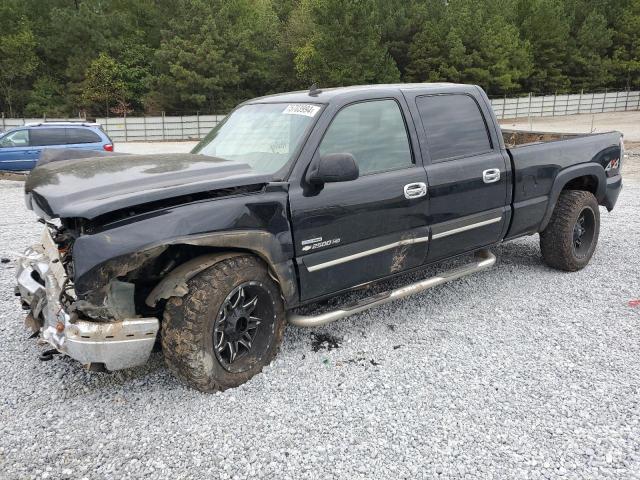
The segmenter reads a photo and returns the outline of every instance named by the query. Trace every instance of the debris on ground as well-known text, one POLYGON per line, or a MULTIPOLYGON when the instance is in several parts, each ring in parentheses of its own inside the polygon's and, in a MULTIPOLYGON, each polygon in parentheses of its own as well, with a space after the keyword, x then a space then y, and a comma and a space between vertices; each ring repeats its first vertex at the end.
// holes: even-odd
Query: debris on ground
POLYGON ((322 349, 325 349, 329 351, 336 349, 340 347, 343 340, 329 334, 321 333, 312 333, 312 348, 315 353, 322 349))

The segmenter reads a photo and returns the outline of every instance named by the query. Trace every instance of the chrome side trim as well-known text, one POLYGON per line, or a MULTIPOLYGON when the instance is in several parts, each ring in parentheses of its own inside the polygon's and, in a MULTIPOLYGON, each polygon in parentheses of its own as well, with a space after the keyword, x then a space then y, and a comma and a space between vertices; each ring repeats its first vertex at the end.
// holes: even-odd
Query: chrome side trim
POLYGON ((473 229, 502 221, 502 217, 503 216, 471 224, 461 227, 456 228, 442 232, 432 235, 432 239, 434 240, 473 229))
POLYGON ((463 266, 442 273, 418 282, 370 297, 353 304, 334 310, 316 315, 300 315, 290 311, 287 316, 288 322, 299 327, 313 327, 323 325, 389 302, 414 294, 479 271, 489 268, 495 264, 497 258, 488 250, 481 250, 476 255, 475 261, 463 266))
POLYGON ((351 261, 401 246, 409 245, 419 243, 425 243, 429 241, 429 237, 420 237, 416 238, 412 238, 401 240, 397 242, 361 252, 329 261, 306 267, 308 271, 312 272, 351 261))

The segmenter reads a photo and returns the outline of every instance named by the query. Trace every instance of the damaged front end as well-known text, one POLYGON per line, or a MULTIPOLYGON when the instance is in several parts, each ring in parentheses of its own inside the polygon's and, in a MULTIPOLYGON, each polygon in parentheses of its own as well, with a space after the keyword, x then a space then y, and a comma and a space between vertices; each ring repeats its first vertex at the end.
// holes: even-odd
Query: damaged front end
POLYGON ((56 349, 88 366, 113 370, 136 366, 146 362, 156 342, 167 298, 184 295, 186 281, 225 252, 253 252, 264 260, 278 279, 286 301, 297 301, 292 242, 287 213, 288 185, 284 182, 271 182, 272 175, 253 171, 247 164, 194 154, 137 155, 82 159, 67 151, 62 160, 40 165, 31 172, 25 183, 25 203, 46 225, 41 241, 26 251, 19 261, 17 290, 28 313, 26 323, 56 349))
POLYGON ((49 223, 45 228, 40 242, 27 249, 18 261, 16 294, 20 296, 24 307, 30 310, 24 322, 33 330, 41 333, 42 338, 57 350, 77 360, 87 367, 100 369, 115 370, 137 366, 146 363, 155 343, 159 327, 158 317, 141 318, 136 315, 134 303, 134 285, 114 280, 104 286, 103 302, 95 304, 83 299, 78 299, 70 276, 72 263, 70 257, 74 241, 64 229, 49 223))

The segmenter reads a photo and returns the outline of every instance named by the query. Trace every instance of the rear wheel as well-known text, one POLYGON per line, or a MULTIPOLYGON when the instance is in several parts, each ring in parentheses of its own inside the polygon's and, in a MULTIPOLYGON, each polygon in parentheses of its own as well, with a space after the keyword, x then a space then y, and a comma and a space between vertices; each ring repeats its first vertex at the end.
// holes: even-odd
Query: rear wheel
POLYGON ((595 250, 599 235, 600 217, 598 203, 592 192, 568 190, 561 193, 549 223, 545 229, 540 235, 540 242, 543 259, 551 267, 567 271, 576 271, 585 267, 590 260, 595 250))
POLYGON ((166 363, 172 372, 185 383, 202 391, 215 391, 237 386, 247 381, 273 360, 281 342, 285 325, 285 313, 278 286, 270 276, 264 263, 256 257, 244 255, 224 260, 206 269, 188 282, 189 292, 183 297, 173 297, 167 302, 162 327, 162 343, 166 363))

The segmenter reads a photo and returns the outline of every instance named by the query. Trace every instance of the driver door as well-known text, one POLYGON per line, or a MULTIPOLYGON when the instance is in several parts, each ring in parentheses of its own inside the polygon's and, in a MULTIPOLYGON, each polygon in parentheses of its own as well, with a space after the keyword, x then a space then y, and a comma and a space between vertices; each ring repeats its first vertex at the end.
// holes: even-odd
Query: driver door
POLYGON ((422 264, 426 258, 428 236, 427 217, 426 174, 422 165, 416 163, 401 99, 383 98, 348 104, 336 113, 319 144, 312 162, 327 154, 346 153, 353 155, 359 167, 359 177, 355 180, 336 183, 325 183, 319 190, 307 191, 303 188, 291 188, 290 195, 292 224, 300 283, 301 300, 306 301, 378 279, 422 264))

